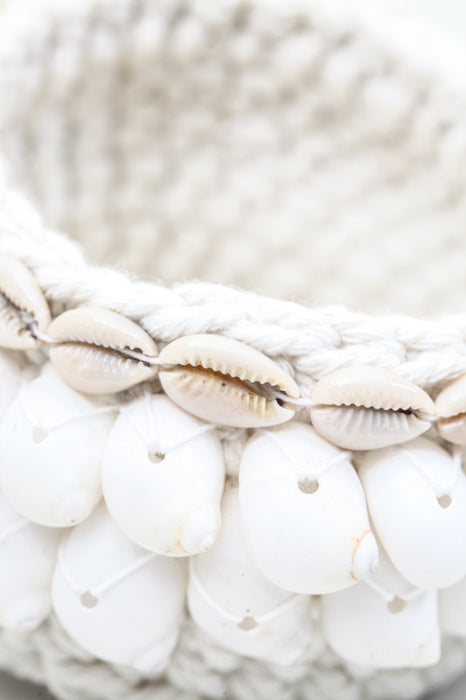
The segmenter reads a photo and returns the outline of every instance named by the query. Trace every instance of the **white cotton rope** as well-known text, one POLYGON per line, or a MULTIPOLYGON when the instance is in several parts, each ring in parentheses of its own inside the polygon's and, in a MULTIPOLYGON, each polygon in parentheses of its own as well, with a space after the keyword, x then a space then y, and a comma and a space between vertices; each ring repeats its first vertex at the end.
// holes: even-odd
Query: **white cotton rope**
MULTIPOLYGON (((86 304, 110 309, 138 323, 160 348, 183 335, 214 332, 245 343, 276 361, 299 384, 300 398, 286 400, 302 415, 315 404, 309 397, 314 383, 336 369, 367 364, 389 369, 429 391, 466 371, 466 189, 463 178, 466 153, 466 58, 463 50, 392 1, 349 3, 339 0, 88 0, 72 3, 59 0, 0 0, 0 253, 17 258, 30 269, 44 293, 53 316, 86 304)), ((25 634, 0 627, 0 667, 45 685, 61 700, 197 700, 201 698, 357 700, 414 698, 456 676, 466 667, 466 642, 459 637, 443 634, 441 662, 430 668, 375 670, 354 666, 332 651, 323 637, 318 604, 313 606, 314 634, 308 660, 289 667, 239 656, 226 650, 203 632, 185 611, 180 639, 166 671, 152 674, 98 660, 69 639, 53 612, 36 630, 25 634)), ((220 433, 229 482, 236 483, 246 431, 221 428, 220 433)), ((154 558, 151 553, 90 591, 71 576, 60 548, 64 573, 76 594, 97 596, 154 558)), ((157 459, 213 429, 210 423, 165 446, 165 436, 154 433, 150 447, 157 459)), ((31 324, 32 333, 46 344, 43 350, 24 353, 26 367, 37 368, 46 357, 52 338, 31 324)), ((135 425, 123 402, 98 408, 91 415, 121 410, 142 438, 145 426, 135 425)), ((461 469, 461 453, 455 449, 451 476, 443 491, 448 496, 461 469)), ((300 599, 293 594, 284 604, 255 620, 266 623, 300 599)), ((28 526, 23 520, 0 531, 0 544, 28 526)), ((91 414, 87 413, 40 431, 41 416, 29 416, 41 435, 91 414)), ((139 362, 160 366, 159 359, 128 349, 126 355, 139 362)), ((369 583, 388 603, 393 596, 373 580, 369 583)), ((265 431, 287 456, 296 461, 274 432, 265 431)), ((328 464, 338 468, 350 453, 344 452, 328 464)))

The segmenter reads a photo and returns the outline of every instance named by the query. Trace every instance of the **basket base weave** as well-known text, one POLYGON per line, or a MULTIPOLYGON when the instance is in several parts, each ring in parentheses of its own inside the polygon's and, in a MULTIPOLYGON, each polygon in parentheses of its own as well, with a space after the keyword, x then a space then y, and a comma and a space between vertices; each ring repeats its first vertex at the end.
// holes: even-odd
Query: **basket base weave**
POLYGON ((62 700, 109 700, 185 700, 199 700, 205 698, 235 697, 239 700, 294 700, 300 698, 323 700, 411 700, 436 689, 458 677, 466 663, 466 646, 463 640, 449 636, 443 637, 442 660, 434 668, 378 671, 347 666, 327 647, 319 633, 315 635, 314 658, 312 664, 281 668, 234 655, 209 642, 199 629, 189 621, 185 625, 178 645, 168 671, 152 679, 126 667, 112 666, 96 660, 74 644, 53 616, 34 633, 20 634, 2 630, 0 637, 0 667, 33 682, 44 684, 62 700))

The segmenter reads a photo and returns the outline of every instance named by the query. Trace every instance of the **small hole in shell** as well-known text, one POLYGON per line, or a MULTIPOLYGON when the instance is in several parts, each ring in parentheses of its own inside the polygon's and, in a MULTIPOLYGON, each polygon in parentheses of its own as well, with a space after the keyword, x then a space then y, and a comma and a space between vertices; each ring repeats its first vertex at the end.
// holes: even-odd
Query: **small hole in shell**
POLYGON ((164 460, 166 456, 164 452, 158 451, 149 451, 148 453, 148 457, 151 462, 155 464, 159 464, 160 463, 164 460))
POLYGON ((405 607, 405 601, 396 595, 392 600, 387 603, 387 607, 390 613, 395 614, 402 612, 405 607))
POLYGON ((298 486, 300 490, 304 493, 308 494, 312 494, 316 492, 319 488, 319 483, 317 479, 307 477, 298 481, 298 486))
POLYGON ((47 434, 42 428, 38 427, 34 427, 33 429, 32 436, 33 443, 37 444, 41 442, 46 438, 47 434))
POLYGON ((437 500, 440 506, 444 509, 448 508, 451 504, 451 497, 447 494, 445 494, 437 498, 437 500))
POLYGON ((80 600, 82 606, 88 608, 92 608, 96 607, 98 603, 98 599, 94 596, 88 591, 87 591, 81 595, 80 600))
POLYGON ((239 623, 238 624, 238 628, 239 628, 244 631, 249 631, 257 627, 258 624, 255 619, 251 616, 247 616, 243 618, 243 620, 239 623))

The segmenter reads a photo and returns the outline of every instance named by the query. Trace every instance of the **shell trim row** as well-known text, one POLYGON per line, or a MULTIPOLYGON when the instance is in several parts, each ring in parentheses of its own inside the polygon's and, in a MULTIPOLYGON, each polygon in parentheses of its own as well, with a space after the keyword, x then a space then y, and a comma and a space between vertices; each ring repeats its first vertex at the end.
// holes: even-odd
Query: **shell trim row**
POLYGON ((257 428, 277 425, 290 421, 299 409, 308 406, 311 423, 320 434, 332 443, 345 449, 356 450, 376 449, 408 441, 424 433, 434 424, 442 437, 456 444, 466 445, 466 375, 459 377, 438 395, 435 404, 424 390, 387 369, 371 366, 354 366, 332 372, 314 385, 310 398, 301 397, 297 383, 276 362, 257 350, 239 341, 216 334, 201 333, 181 337, 167 344, 160 353, 153 338, 137 324, 114 311, 96 307, 83 307, 67 310, 52 320, 45 297, 30 270, 18 260, 0 255, 0 346, 25 350, 49 344, 50 360, 64 380, 75 390, 89 394, 113 394, 158 377, 166 395, 187 412, 213 424, 242 428, 257 428))
POLYGON ((297 383, 278 363, 245 343, 213 333, 187 334, 161 347, 139 324, 109 309, 86 306, 69 309, 52 320, 46 300, 31 272, 18 261, 0 257, 0 346, 24 351, 48 347, 50 362, 45 362, 38 375, 0 351, 5 390, 0 398, 0 558, 11 554, 20 540, 30 555, 14 563, 12 578, 0 584, 0 626, 27 630, 37 627, 53 608, 64 630, 84 649, 102 660, 153 673, 164 670, 176 645, 185 603, 194 622, 226 650, 286 666, 309 659, 318 605, 327 643, 344 658, 358 664, 380 667, 433 665, 440 655, 437 601, 461 597, 466 574, 466 480, 459 448, 448 451, 420 435, 433 427, 453 444, 466 444, 466 379, 460 376, 433 399, 421 388, 390 371, 372 366, 353 366, 335 371, 315 383, 309 397, 302 397, 297 383), (246 435, 233 432, 237 464, 231 465, 229 440, 216 427, 222 426, 252 430, 246 435), (143 383, 143 391, 119 401, 108 397, 143 383), (22 592, 21 604, 16 604, 16 587, 22 592), (155 604, 147 610, 147 600, 155 594, 155 604))

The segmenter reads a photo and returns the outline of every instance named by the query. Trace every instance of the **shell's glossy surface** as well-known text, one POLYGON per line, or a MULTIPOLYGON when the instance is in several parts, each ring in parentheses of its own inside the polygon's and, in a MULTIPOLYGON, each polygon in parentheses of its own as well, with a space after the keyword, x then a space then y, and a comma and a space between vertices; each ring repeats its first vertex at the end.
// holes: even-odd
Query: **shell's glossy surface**
POLYGON ((310 409, 311 421, 316 430, 331 442, 347 449, 361 450, 374 449, 411 440, 430 428, 430 421, 423 419, 422 414, 434 415, 435 407, 429 396, 421 388, 385 369, 368 366, 361 366, 337 370, 321 380, 314 387, 310 398, 319 405, 310 409))
POLYGON ((435 443, 425 438, 418 438, 410 442, 365 454, 360 458, 359 473, 365 492, 369 510, 374 527, 393 563, 403 577, 416 586, 423 589, 443 588, 454 584, 466 575, 466 478, 459 463, 435 443))
POLYGON ((15 509, 22 515, 39 524, 55 527, 64 527, 74 525, 89 515, 101 497, 101 462, 106 438, 115 416, 115 412, 94 413, 103 408, 101 404, 74 391, 62 380, 52 365, 46 364, 38 378, 24 385, 5 415, 0 428, 0 481, 4 495, 15 509))
POLYGON ((23 519, 14 511, 1 494, 0 497, 0 577, 0 626, 19 631, 28 631, 36 628, 49 615, 51 608, 51 593, 50 586, 61 532, 56 529, 41 527, 23 519))
POLYGON ((437 423, 436 426, 438 433, 445 439, 454 444, 462 446, 466 446, 466 413, 462 413, 449 418, 440 418, 437 423))
POLYGON ((105 499, 112 517, 123 532, 138 544, 151 551, 172 556, 184 556, 206 551, 214 544, 220 525, 220 502, 222 495, 225 469, 221 444, 215 430, 203 431, 205 424, 173 404, 167 397, 146 395, 135 400, 123 409, 113 427, 105 448, 102 485, 105 499))
POLYGON ((338 654, 351 663, 375 668, 420 667, 434 665, 440 659, 440 637, 438 621, 437 592, 433 591, 422 591, 413 587, 398 574, 383 550, 379 547, 380 561, 378 569, 368 580, 349 589, 321 597, 321 613, 322 627, 325 639, 338 654))
POLYGON ((0 350, 0 384, 1 388, 0 393, 0 422, 13 401, 20 387, 24 380, 23 374, 20 366, 12 352, 8 350, 0 350))
POLYGON ((441 629, 444 633, 466 637, 466 577, 453 586, 439 591, 439 612, 441 629))
POLYGON ((435 405, 438 417, 449 418, 457 415, 466 412, 466 372, 454 380, 439 393, 435 401, 435 405))
POLYGON ((297 593, 324 594, 345 588, 368 576, 378 564, 377 546, 370 529, 363 491, 357 475, 347 455, 325 441, 308 424, 294 423, 276 430, 259 432, 249 440, 244 451, 239 476, 241 510, 247 544, 253 560, 263 574, 276 585, 297 593))
POLYGON ((238 341, 213 334, 197 334, 179 338, 165 347, 160 354, 161 364, 173 365, 172 369, 160 370, 160 380, 167 395, 184 409, 210 422, 235 427, 260 427, 282 423, 292 419, 294 411, 282 406, 275 396, 274 389, 294 398, 300 395, 295 381, 271 359, 254 349, 238 341))
POLYGON ((428 395, 419 387, 405 379, 383 368, 372 366, 355 366, 341 369, 331 373, 318 382, 314 387, 312 393, 312 399, 318 403, 329 405, 363 406, 377 409, 394 410, 417 410, 427 413, 435 413, 434 404, 428 395))
POLYGON ((466 445, 466 374, 463 374, 452 382, 438 394, 435 403, 437 414, 440 418, 437 424, 437 430, 442 437, 451 442, 462 446, 466 445))
POLYGON ((107 309, 87 307, 83 307, 64 312, 49 325, 48 334, 56 343, 50 347, 50 359, 67 383, 75 389, 86 393, 97 394, 118 392, 155 376, 158 370, 157 366, 143 363, 125 354, 125 350, 133 350, 152 358, 158 357, 157 347, 152 339, 142 328, 123 316, 107 309))
POLYGON ((43 343, 34 336, 33 328, 35 324, 40 332, 46 332, 50 321, 50 312, 43 293, 29 269, 18 260, 5 256, 0 256, 0 346, 25 350, 39 347, 43 343))
POLYGON ((88 652, 105 661, 131 666, 143 672, 155 672, 165 667, 176 644, 183 612, 186 572, 179 560, 148 553, 126 538, 112 521, 102 503, 91 517, 72 531, 64 543, 53 579, 53 607, 63 627, 74 640, 88 652))
POLYGON ((312 601, 308 596, 294 595, 276 586, 263 576, 252 561, 247 551, 242 530, 237 488, 230 488, 225 492, 222 504, 222 526, 217 542, 210 552, 190 559, 190 576, 188 588, 188 603, 191 615, 197 624, 222 646, 235 653, 265 660, 280 665, 291 665, 304 660, 309 652, 312 636, 312 627, 309 607, 312 601))

